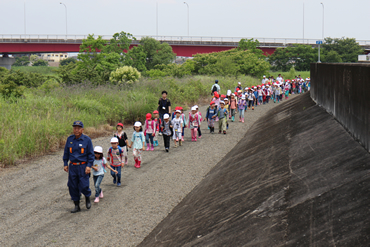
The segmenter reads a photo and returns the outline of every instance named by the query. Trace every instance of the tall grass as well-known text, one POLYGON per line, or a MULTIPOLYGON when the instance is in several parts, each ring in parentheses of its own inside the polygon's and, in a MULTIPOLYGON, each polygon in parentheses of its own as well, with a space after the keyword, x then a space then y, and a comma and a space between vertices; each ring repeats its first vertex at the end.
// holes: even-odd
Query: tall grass
POLYGON ((270 76, 274 76, 275 80, 277 78, 280 73, 282 75, 284 79, 294 79, 295 77, 296 76, 301 75, 301 77, 305 79, 305 78, 310 77, 310 71, 300 71, 290 70, 292 71, 285 72, 279 71, 273 72, 269 72, 268 75, 270 76))
POLYGON ((85 130, 89 130, 87 134, 98 132, 100 127, 108 124, 114 126, 118 122, 123 122, 130 125, 135 121, 143 121, 146 113, 151 112, 157 108, 159 99, 163 90, 168 91, 168 97, 171 101, 173 106, 181 105, 186 107, 196 103, 203 98, 210 97, 211 88, 217 78, 221 87, 221 93, 226 94, 228 89, 234 90, 239 80, 243 86, 250 86, 255 85, 261 80, 247 76, 237 77, 191 76, 180 79, 170 77, 153 80, 144 78, 133 85, 117 86, 110 85, 100 86, 93 86, 89 84, 84 84, 55 88, 49 92, 41 89, 28 89, 24 97, 14 102, 0 98, 0 123, 2 127, 0 131, 0 163, 5 164, 11 164, 25 157, 32 157, 56 150, 64 146, 65 138, 72 133, 71 123, 76 120, 84 121, 85 130))

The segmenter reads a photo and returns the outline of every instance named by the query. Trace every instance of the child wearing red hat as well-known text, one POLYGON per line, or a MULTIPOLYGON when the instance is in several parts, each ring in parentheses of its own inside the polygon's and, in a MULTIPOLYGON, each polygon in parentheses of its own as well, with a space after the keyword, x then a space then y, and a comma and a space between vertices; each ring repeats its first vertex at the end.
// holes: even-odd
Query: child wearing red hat
POLYGON ((156 124, 156 128, 154 138, 154 146, 159 146, 157 137, 160 131, 160 128, 162 121, 159 116, 159 113, 156 109, 153 113, 153 122, 154 120, 156 124))
POLYGON ((149 113, 146 114, 146 119, 144 127, 144 135, 146 140, 147 148, 146 150, 149 151, 149 150, 153 151, 154 150, 154 146, 153 137, 155 136, 156 126, 156 122, 152 119, 152 115, 149 113), (151 144, 151 148, 149 145, 151 144), (150 141, 150 144, 149 143, 150 141))
POLYGON ((118 145, 120 146, 123 152, 123 156, 124 164, 127 165, 128 163, 128 148, 127 150, 128 141, 127 134, 123 131, 123 127, 124 127, 122 123, 118 123, 116 127, 117 132, 114 135, 114 137, 117 137, 119 141, 118 145))
POLYGON ((215 102, 211 100, 210 105, 207 109, 207 111, 205 119, 207 120, 209 129, 210 129, 210 133, 214 133, 214 123, 217 116, 217 110, 215 106, 215 102))
POLYGON ((219 101, 220 103, 219 94, 216 92, 215 91, 213 99, 211 100, 214 101, 217 108, 219 108, 219 101))
POLYGON ((232 94, 231 97, 229 104, 230 104, 230 114, 232 121, 233 123, 235 119, 235 111, 237 107, 237 101, 234 94, 232 94))

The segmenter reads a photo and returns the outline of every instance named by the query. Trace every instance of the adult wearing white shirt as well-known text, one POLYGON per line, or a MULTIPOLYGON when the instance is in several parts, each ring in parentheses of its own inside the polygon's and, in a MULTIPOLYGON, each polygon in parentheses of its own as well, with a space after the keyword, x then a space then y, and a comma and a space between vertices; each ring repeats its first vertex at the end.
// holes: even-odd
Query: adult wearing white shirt
POLYGON ((264 75, 262 80, 261 83, 264 84, 265 84, 265 83, 267 80, 265 75, 264 75))
POLYGON ((211 95, 214 95, 214 92, 220 93, 220 86, 218 84, 218 80, 215 80, 215 84, 212 85, 212 90, 211 88, 212 92, 211 95))
POLYGON ((282 83, 283 79, 281 76, 281 75, 280 73, 276 79, 278 81, 281 83, 282 83))

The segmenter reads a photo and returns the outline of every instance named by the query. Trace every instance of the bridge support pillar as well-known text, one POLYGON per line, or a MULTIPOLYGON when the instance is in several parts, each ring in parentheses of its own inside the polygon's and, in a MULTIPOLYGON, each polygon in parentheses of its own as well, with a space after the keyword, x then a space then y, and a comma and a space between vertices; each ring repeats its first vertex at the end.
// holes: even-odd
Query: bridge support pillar
POLYGON ((12 65, 15 63, 15 58, 13 57, 0 57, 0 67, 4 67, 9 70, 10 70, 12 65))

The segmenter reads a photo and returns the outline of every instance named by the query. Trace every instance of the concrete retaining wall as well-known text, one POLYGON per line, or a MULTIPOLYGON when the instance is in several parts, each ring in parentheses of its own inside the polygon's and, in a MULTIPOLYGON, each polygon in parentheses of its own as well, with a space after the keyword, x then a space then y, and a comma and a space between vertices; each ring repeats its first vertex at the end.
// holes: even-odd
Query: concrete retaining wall
POLYGON ((315 102, 323 107, 337 119, 370 153, 370 64, 321 64, 315 63, 311 65, 311 97, 315 102))

